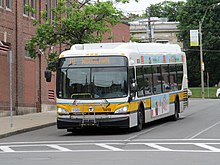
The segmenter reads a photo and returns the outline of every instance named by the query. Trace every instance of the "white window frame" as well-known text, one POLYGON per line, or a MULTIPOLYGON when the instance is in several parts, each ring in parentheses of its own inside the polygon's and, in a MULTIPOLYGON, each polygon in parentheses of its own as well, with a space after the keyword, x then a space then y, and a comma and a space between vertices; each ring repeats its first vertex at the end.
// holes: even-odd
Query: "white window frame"
POLYGON ((51 1, 50 0, 46 0, 46 5, 47 19, 50 20, 51 20, 51 1))
POLYGON ((6 0, 6 10, 7 10, 11 11, 12 9, 12 0, 6 0))
MULTIPOLYGON (((36 0, 31 0, 31 6, 36 12, 36 0)), ((31 16, 32 18, 36 18, 36 13, 31 12, 31 16)))
POLYGON ((4 0, 0 0, 0 8, 3 8, 3 4, 4 0))
MULTIPOLYGON (((55 9, 57 6, 57 0, 52 0, 51 3, 52 9, 55 9)), ((51 11, 51 19, 54 20, 55 20, 56 15, 52 12, 54 11, 51 11)))
POLYGON ((30 14, 28 13, 30 12, 26 11, 25 6, 28 5, 29 5, 29 0, 23 0, 23 14, 24 16, 28 16, 30 14))

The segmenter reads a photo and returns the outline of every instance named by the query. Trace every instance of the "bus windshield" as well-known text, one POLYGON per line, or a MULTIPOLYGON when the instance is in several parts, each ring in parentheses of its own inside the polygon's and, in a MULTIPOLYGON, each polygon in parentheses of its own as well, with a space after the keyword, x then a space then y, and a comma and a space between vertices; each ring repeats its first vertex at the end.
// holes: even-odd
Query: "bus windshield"
POLYGON ((105 66, 99 67, 62 67, 58 69, 57 76, 58 76, 57 83, 57 97, 67 99, 100 99, 117 98, 126 97, 128 94, 127 70, 127 66, 119 66, 109 67, 111 66, 103 67, 105 66))

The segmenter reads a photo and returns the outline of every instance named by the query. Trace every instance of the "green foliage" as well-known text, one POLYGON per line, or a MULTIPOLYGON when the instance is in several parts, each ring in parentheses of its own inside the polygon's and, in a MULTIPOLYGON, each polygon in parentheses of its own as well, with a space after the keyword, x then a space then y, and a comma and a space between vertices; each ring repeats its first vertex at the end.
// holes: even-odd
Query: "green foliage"
MULTIPOLYGON (((75 0, 58 0, 57 7, 51 10, 53 16, 53 22, 50 17, 49 19, 46 11, 42 11, 42 20, 34 21, 33 24, 37 26, 36 35, 29 40, 27 44, 27 48, 29 51, 31 57, 34 58, 36 57, 38 51, 41 50, 48 60, 48 67, 53 69, 53 63, 57 60, 58 56, 58 52, 51 49, 56 48, 61 44, 63 46, 69 47, 74 44, 91 43, 100 42, 104 33, 109 31, 110 27, 120 22, 121 18, 123 17, 122 12, 117 10, 113 5, 113 2, 109 0, 104 2, 100 2, 99 0, 96 2, 89 0, 84 1, 81 3, 75 0)), ((130 0, 116 0, 116 2, 126 3, 130 0)), ((27 9, 31 10, 30 8, 27 9)))
POLYGON ((145 16, 148 17, 150 16, 151 17, 168 18, 169 21, 176 21, 181 7, 186 3, 182 1, 177 2, 169 1, 163 1, 163 2, 155 4, 152 4, 146 11, 146 12, 145 16))
POLYGON ((219 37, 220 39, 220 29, 219 31, 220 23, 220 5, 216 6, 212 5, 220 2, 217 0, 205 0, 207 1, 199 0, 188 0, 182 8, 179 13, 178 20, 180 23, 178 27, 180 31, 178 35, 181 41, 183 41, 184 47, 186 51, 188 65, 188 69, 189 85, 192 86, 200 86, 200 60, 199 55, 200 57, 199 47, 190 47, 189 41, 190 41, 189 31, 191 30, 198 29, 199 22, 204 16, 204 20, 202 26, 203 51, 204 55, 205 71, 204 76, 205 74, 205 80, 207 79, 206 74, 208 71, 210 79, 210 86, 214 86, 216 84, 220 81, 220 52, 219 48, 220 42, 219 37), (207 12, 205 16, 206 10, 207 12))

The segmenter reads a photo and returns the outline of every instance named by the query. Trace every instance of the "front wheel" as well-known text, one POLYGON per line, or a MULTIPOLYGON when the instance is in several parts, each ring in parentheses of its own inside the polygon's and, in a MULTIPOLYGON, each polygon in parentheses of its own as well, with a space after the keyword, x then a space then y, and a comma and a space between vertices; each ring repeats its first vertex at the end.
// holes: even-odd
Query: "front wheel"
POLYGON ((138 109, 137 120, 137 126, 134 127, 134 131, 136 131, 137 132, 142 130, 143 129, 144 119, 144 115, 142 110, 138 109))

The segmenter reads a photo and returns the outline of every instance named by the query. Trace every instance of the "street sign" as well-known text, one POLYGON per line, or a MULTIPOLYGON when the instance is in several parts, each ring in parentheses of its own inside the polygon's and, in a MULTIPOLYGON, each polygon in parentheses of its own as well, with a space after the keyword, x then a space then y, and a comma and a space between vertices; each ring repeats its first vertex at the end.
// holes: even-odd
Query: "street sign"
POLYGON ((198 30, 190 30, 190 46, 199 46, 199 39, 198 34, 198 30))

